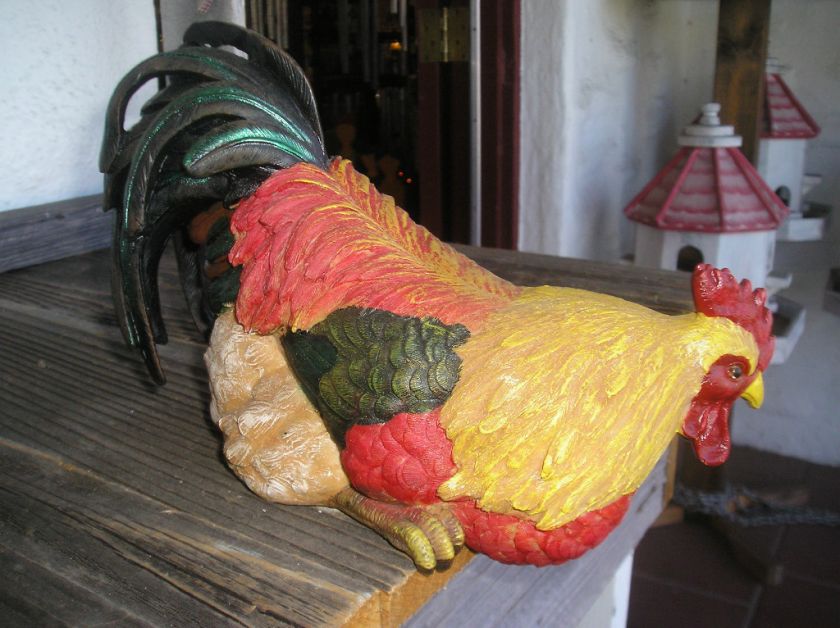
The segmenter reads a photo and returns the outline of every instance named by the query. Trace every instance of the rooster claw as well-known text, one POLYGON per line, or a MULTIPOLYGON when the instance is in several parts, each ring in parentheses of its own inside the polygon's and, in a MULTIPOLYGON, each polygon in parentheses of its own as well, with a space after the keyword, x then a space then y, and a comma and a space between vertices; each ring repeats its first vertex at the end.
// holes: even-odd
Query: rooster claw
POLYGON ((332 505, 380 534, 394 546, 409 555, 419 568, 433 570, 439 562, 452 560, 464 542, 464 533, 459 522, 447 505, 413 506, 378 501, 364 496, 350 488, 346 488, 333 498, 332 505))

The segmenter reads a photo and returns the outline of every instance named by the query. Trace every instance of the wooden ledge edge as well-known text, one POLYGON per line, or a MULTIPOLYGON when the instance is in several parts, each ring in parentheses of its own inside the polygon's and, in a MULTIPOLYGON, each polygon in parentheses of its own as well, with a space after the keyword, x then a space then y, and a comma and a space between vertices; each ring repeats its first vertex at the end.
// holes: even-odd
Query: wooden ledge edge
POLYGON ((29 207, 0 212, 0 272, 22 268, 109 247, 113 229, 114 212, 103 213, 101 206, 102 200, 101 194, 97 194, 29 207))
POLYGON ((409 618, 436 593, 445 586, 448 581, 463 568, 477 555, 464 546, 459 552, 446 570, 423 573, 417 571, 407 577, 403 584, 391 592, 379 591, 362 604, 344 624, 346 626, 378 628, 390 628, 399 626, 409 618))

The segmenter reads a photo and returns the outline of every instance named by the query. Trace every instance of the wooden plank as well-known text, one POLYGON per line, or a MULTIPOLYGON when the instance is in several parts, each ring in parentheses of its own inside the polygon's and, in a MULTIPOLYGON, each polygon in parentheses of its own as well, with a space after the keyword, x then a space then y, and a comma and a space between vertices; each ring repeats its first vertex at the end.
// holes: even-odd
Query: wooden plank
MULTIPOLYGON (((171 508, 123 488, 98 475, 18 447, 0 448, 0 483, 3 493, 4 516, 16 527, 23 523, 20 512, 36 536, 55 552, 77 551, 87 545, 84 555, 92 560, 119 559, 121 572, 119 591, 110 582, 99 582, 94 591, 107 587, 109 601, 133 606, 133 614, 155 623, 196 621, 200 617, 246 624, 269 624, 276 618, 301 625, 336 623, 354 592, 338 587, 328 591, 305 570, 281 566, 269 550, 235 528, 221 528, 214 523, 171 508), (165 616, 146 602, 142 587, 149 587, 139 572, 148 572, 169 585, 161 594, 161 600, 170 599, 165 616), (198 617, 182 617, 179 607, 191 608, 178 592, 201 602, 198 617)), ((55 563, 46 564, 55 571, 55 563)))
MULTIPOLYGON (((0 547, 0 613, 6 625, 87 625, 108 623, 130 626, 146 625, 123 609, 118 608, 98 593, 85 588, 72 579, 45 568, 19 553, 21 545, 18 541, 14 547, 0 547), (31 600, 37 600, 38 604, 34 605, 31 600)), ((5 510, 5 501, 0 508, 5 510)), ((70 561, 61 561, 65 566, 70 561)))
POLYGON ((405 624, 404 628, 430 628, 438 626, 527 626, 542 625, 577 626, 625 556, 632 551, 661 510, 661 493, 665 483, 666 455, 633 498, 627 515, 621 525, 607 537, 603 543, 580 558, 558 566, 541 568, 504 565, 479 555, 439 593, 405 624))
POLYGON ((0 272, 41 263, 108 247, 111 239, 113 215, 102 211, 101 195, 93 195, 8 211, 0 213, 0 272))
POLYGON ((664 313, 676 314, 694 311, 690 288, 690 274, 688 273, 577 259, 459 245, 454 245, 457 249, 496 274, 518 285, 557 285, 601 292, 636 302, 664 313))
POLYGON ((59 455, 70 463, 106 474, 124 485, 172 506, 236 528, 244 518, 244 527, 270 536, 265 540, 285 550, 284 563, 294 560, 306 562, 314 554, 317 563, 327 565, 323 573, 340 578, 341 584, 352 588, 361 581, 386 587, 391 579, 411 570, 411 563, 395 550, 390 550, 392 559, 399 559, 400 567, 371 557, 357 569, 343 563, 351 557, 361 559, 380 546, 379 536, 341 519, 321 519, 313 509, 272 507, 268 518, 261 512, 266 504, 246 491, 218 459, 219 437, 205 419, 207 396, 203 385, 203 397, 196 397, 193 384, 180 373, 170 371, 171 384, 159 390, 154 403, 145 407, 139 404, 150 392, 142 380, 131 383, 131 369, 122 370, 119 359, 97 369, 94 365, 105 358, 107 344, 77 339, 58 330, 23 343, 19 338, 31 338, 32 328, 3 319, 0 339, 13 355, 28 353, 31 359, 16 365, 0 364, 0 376, 6 387, 3 429, 18 441, 39 450, 59 455), (35 426, 25 419, 30 412, 36 413, 40 422, 35 426), (33 400, 27 391, 34 388, 43 391, 33 400), (348 534, 347 527, 362 530, 362 535, 348 534), (105 375, 110 369, 117 373, 113 378, 105 375), (350 537, 338 540, 337 533, 350 537), (111 395, 111 403, 102 402, 111 395))
POLYGON ((348 624, 355 626, 401 626, 411 617, 439 591, 447 586, 448 582, 472 562, 476 555, 468 549, 463 548, 444 570, 427 573, 417 572, 410 575, 403 587, 387 593, 379 592, 370 598, 359 610, 348 624))
MULTIPOLYGON (((373 532, 333 510, 271 505, 254 496, 231 474, 220 457, 221 438, 207 416, 208 390, 202 359, 203 339, 190 328, 171 257, 163 261, 160 286, 171 343, 161 349, 170 384, 160 389, 149 384, 137 355, 125 347, 110 310, 107 250, 0 276, 0 341, 5 359, 0 362, 0 550, 13 571, 0 578, 0 609, 19 623, 88 622, 98 613, 122 623, 141 622, 156 625, 172 622, 198 624, 399 625, 461 568, 472 569, 472 553, 462 552, 447 572, 419 574, 409 560, 373 532), (42 575, 53 605, 45 604, 31 585, 42 575)), ((538 256, 467 248, 468 252, 508 277, 530 283, 589 284, 646 299, 662 309, 687 309, 685 276, 538 256), (635 291, 622 284, 639 284, 639 277, 652 283, 635 291), (665 286, 666 301, 658 300, 655 283, 665 286)), ((553 588, 532 576, 554 571, 510 568, 496 587, 519 587, 516 599, 529 600, 527 591, 553 588)), ((604 562, 575 596, 585 600, 611 562, 604 562)), ((643 526, 646 519, 634 511, 628 518, 643 526)))
MULTIPOLYGON (((0 545, 26 555, 31 578, 32 571, 52 573, 53 587, 58 590, 62 581, 73 583, 78 590, 75 604, 68 604, 60 621, 69 623, 70 616, 77 616, 79 625, 93 625, 99 614, 108 615, 122 614, 127 618, 141 618, 147 624, 160 625, 176 619, 179 623, 204 624, 230 624, 230 613, 221 613, 193 595, 174 586, 151 568, 122 556, 109 545, 101 529, 87 516, 89 495, 105 497, 113 496, 102 483, 93 481, 83 488, 84 509, 75 508, 71 502, 81 496, 72 493, 66 496, 70 503, 61 504, 54 492, 56 488, 67 489, 69 474, 62 465, 35 462, 38 458, 17 452, 5 442, 0 449, 0 458, 7 464, 0 475, 0 509, 4 522, 0 529, 0 545), (32 482, 52 477, 54 484, 35 491, 32 482), (18 469, 30 475, 22 477, 8 477, 18 469)), ((20 598, 18 606, 23 610, 43 607, 42 593, 36 589, 24 598, 21 589, 13 589, 11 594, 20 598)), ((1 586, 8 596, 12 583, 5 575, 1 586)), ((122 516, 115 506, 112 516, 122 516)))
MULTIPOLYGON (((138 564, 144 560, 154 563, 153 573, 177 590, 185 590, 208 606, 235 610, 234 619, 252 624, 261 618, 235 600, 258 600, 261 591, 265 610, 287 622, 309 625, 342 623, 358 612, 387 621, 408 615, 470 558, 466 552, 448 573, 419 575, 409 560, 370 530, 333 511, 270 505, 252 495, 226 468, 219 456, 220 439, 206 415, 208 392, 201 356, 204 346, 194 338, 174 339, 163 350, 171 385, 157 389, 148 384, 135 354, 125 348, 112 318, 101 317, 110 302, 107 286, 107 251, 88 256, 75 270, 57 272, 43 267, 9 273, 0 278, 0 340, 7 358, 0 366, 3 395, 0 431, 11 447, 52 459, 64 482, 70 468, 143 497, 137 504, 108 498, 114 516, 124 515, 126 521, 104 523, 97 519, 79 536, 65 531, 55 539, 80 537, 72 545, 98 555, 92 548, 106 542, 109 550, 101 555, 138 564), (235 530, 237 547, 250 547, 244 555, 220 556, 200 582, 187 566, 207 563, 206 550, 183 544, 201 535, 209 545, 233 542, 222 537, 235 530), (257 552, 271 565, 271 583, 239 562, 257 552), (191 519, 174 522, 171 531, 162 537, 155 512, 187 513, 191 519), (82 541, 104 526, 97 543, 82 541), (228 582, 232 573, 241 574, 236 585, 228 582)), ((132 605, 125 599, 119 609, 163 624, 165 615, 143 607, 142 600, 132 605)), ((78 563, 71 556, 36 553, 39 569, 53 570, 57 564, 78 563)), ((179 297, 170 260, 164 266, 162 288, 165 299, 179 297)), ((69 506, 53 503, 45 520, 60 520, 69 506)), ((114 567, 107 571, 115 582, 143 578, 136 574, 119 577, 114 567)), ((19 497, 40 493, 44 486, 18 488, 19 497)), ((106 495, 109 489, 99 486, 88 493, 106 495)), ((88 573, 99 573, 105 567, 89 565, 88 573)), ((32 508, 16 508, 31 520, 32 508)), ((190 622, 208 625, 208 615, 190 622)), ((178 308, 174 306, 167 316, 168 325, 178 308)), ((80 490, 78 509, 86 507, 80 490)), ((5 466, 26 468, 26 464, 17 462, 5 466)), ((214 625, 226 617, 212 615, 214 625)), ((53 477, 47 485, 61 483, 53 477)))
POLYGON ((717 49, 714 95, 716 101, 721 104, 721 120, 727 124, 734 124, 736 132, 743 137, 742 153, 755 165, 758 158, 758 147, 764 110, 764 81, 770 18, 770 0, 720 0, 719 7, 717 49))

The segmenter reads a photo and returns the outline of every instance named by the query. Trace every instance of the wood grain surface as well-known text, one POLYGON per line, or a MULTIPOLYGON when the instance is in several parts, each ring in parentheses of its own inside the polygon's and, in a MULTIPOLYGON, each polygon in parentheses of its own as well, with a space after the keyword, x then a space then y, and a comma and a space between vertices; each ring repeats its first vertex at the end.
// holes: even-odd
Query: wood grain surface
POLYGON ((104 248, 109 246, 113 229, 114 212, 102 212, 101 194, 97 194, 7 211, 0 213, 0 272, 25 267, 104 248))
MULTIPOLYGON (((588 558, 553 570, 499 566, 462 551, 449 571, 419 574, 407 558, 370 530, 331 509, 269 505, 250 493, 225 466, 221 456, 221 440, 208 415, 208 390, 202 359, 204 340, 189 322, 171 259, 163 261, 160 284, 170 342, 160 352, 170 383, 160 389, 151 384, 139 357, 124 346, 111 309, 107 250, 0 274, 0 527, 0 613, 6 625, 47 624, 91 625, 108 622, 124 625, 400 625, 466 564, 465 574, 414 617, 414 625, 433 625, 437 618, 455 621, 475 600, 458 592, 467 585, 495 582, 482 599, 512 587, 531 591, 529 599, 560 579, 568 583, 566 604, 590 604, 620 559, 632 548, 661 508, 661 468, 643 489, 626 523, 588 558)), ((466 252, 497 273, 518 282, 575 285, 618 294, 669 312, 688 309, 688 277, 674 273, 465 247, 466 252)), ((557 599, 552 598, 536 609, 556 613, 557 599)))

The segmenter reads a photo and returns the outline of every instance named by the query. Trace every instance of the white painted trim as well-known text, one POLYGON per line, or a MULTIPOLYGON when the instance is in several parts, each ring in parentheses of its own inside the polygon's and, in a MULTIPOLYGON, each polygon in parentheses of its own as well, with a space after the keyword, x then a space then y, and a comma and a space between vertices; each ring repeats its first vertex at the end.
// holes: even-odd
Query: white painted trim
POLYGON ((614 576, 613 593, 614 610, 610 628, 625 628, 627 624, 630 597, 633 566, 634 552, 630 552, 621 563, 614 576))

